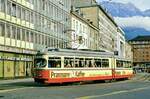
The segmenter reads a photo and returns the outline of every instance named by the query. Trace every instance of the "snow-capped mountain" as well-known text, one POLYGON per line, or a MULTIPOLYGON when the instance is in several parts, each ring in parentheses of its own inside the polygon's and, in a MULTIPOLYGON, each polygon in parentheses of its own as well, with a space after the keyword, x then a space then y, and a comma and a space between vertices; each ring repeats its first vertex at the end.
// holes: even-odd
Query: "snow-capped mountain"
MULTIPOLYGON (((138 17, 145 19, 145 21, 147 17, 147 19, 150 18, 150 9, 145 11, 142 11, 135 6, 135 5, 131 3, 123 4, 125 3, 112 2, 104 1, 99 4, 109 13, 115 18, 116 17, 118 18, 119 17, 123 19, 127 19, 131 18, 135 16, 140 16, 138 17)), ((130 26, 122 27, 126 35, 126 39, 128 40, 133 38, 139 35, 150 35, 150 31, 149 31, 146 29, 148 25, 147 22, 146 22, 142 20, 141 22, 143 22, 143 27, 145 23, 146 28, 144 28, 138 27, 139 24, 136 25, 138 26, 134 26, 128 27, 130 26)), ((128 24, 130 23, 129 21, 128 24)), ((150 27, 150 22, 149 25, 150 27)))
POLYGON ((111 13, 112 16, 117 17, 126 17, 139 16, 140 14, 140 17, 143 13, 131 3, 127 3, 127 4, 112 2, 104 1, 105 2, 101 2, 100 5, 102 5, 103 8, 107 8, 105 9, 110 13, 111 13))
POLYGON ((150 35, 150 31, 148 31, 143 28, 129 27, 127 27, 123 29, 125 32, 126 33, 125 36, 128 40, 130 40, 139 35, 150 35))
POLYGON ((145 11, 143 13, 144 16, 150 16, 150 9, 149 9, 145 11))

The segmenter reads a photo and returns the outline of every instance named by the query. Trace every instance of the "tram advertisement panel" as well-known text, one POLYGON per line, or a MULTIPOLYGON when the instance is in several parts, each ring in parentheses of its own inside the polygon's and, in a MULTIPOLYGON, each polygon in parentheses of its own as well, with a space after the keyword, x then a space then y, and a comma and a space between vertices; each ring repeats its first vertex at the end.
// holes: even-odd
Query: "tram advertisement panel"
POLYGON ((63 70, 65 71, 53 71, 50 73, 50 77, 53 78, 69 78, 84 77, 91 77, 106 76, 111 76, 112 75, 112 71, 110 70, 65 70, 67 71, 63 70))

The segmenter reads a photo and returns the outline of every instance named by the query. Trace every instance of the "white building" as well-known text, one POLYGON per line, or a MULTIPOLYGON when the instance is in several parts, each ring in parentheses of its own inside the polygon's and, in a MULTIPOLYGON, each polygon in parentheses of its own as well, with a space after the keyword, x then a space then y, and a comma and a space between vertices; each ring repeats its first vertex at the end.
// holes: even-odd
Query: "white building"
POLYGON ((118 56, 121 58, 125 58, 125 34, 121 28, 119 27, 118 26, 117 39, 117 47, 116 51, 118 52, 118 56))

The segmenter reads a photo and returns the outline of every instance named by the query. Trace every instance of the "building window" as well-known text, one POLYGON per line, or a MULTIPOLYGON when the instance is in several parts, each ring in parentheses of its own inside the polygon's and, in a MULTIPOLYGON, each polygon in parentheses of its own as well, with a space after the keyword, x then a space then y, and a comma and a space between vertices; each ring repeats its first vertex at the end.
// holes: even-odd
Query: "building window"
POLYGON ((26 33, 24 29, 22 29, 22 40, 25 41, 25 33, 26 33))
POLYGON ((76 21, 76 31, 78 31, 78 21, 76 21))
POLYGON ((25 9, 22 9, 21 15, 21 19, 24 20, 25 20, 25 9))
POLYGON ((6 37, 10 38, 11 33, 10 32, 10 25, 8 23, 6 26, 6 37))
POLYGON ((42 10, 45 10, 46 8, 46 0, 42 0, 41 4, 42 6, 42 10))
POLYGON ((4 23, 0 22, 0 36, 5 36, 5 28, 4 23))
POLYGON ((12 39, 15 39, 16 37, 16 27, 12 26, 12 39))
POLYGON ((5 10, 5 0, 0 0, 0 11, 4 12, 5 10))
POLYGON ((34 42, 34 33, 32 32, 30 32, 30 41, 33 42, 34 42))
POLYGON ((20 28, 17 28, 17 40, 20 40, 21 36, 20 35, 20 28))
POLYGON ((27 9, 25 13, 26 13, 26 21, 28 21, 29 23, 30 19, 30 13, 27 9))
POLYGON ((20 18, 21 18, 21 7, 17 6, 17 17, 20 18))
POLYGON ((34 23, 34 14, 35 13, 31 12, 30 17, 30 22, 33 23, 34 23))
POLYGON ((7 14, 10 15, 11 15, 11 4, 8 0, 7 2, 7 14))
POLYGON ((16 4, 12 3, 12 9, 11 10, 12 16, 16 17, 16 4))
POLYGON ((29 42, 29 33, 31 32, 27 31, 26 32, 26 41, 29 42))

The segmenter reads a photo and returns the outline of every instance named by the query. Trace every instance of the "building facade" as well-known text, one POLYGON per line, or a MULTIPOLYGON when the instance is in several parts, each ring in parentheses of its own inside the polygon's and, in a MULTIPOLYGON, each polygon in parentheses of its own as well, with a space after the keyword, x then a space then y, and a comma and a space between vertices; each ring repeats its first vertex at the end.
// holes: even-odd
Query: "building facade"
POLYGON ((118 31, 118 25, 115 23, 113 18, 99 5, 97 3, 95 0, 74 0, 73 4, 74 4, 77 10, 80 10, 83 15, 83 17, 89 21, 100 30, 97 36, 97 40, 99 41, 98 45, 98 49, 103 50, 110 52, 118 51, 117 50, 117 36, 116 36, 118 32, 117 29, 118 31))
POLYGON ((71 21, 72 26, 72 30, 75 30, 72 33, 72 48, 79 49, 89 49, 98 50, 98 43, 99 43, 97 39, 98 37, 99 29, 89 22, 88 20, 84 19, 81 13, 77 11, 73 11, 72 9, 71 14, 72 23, 71 21))
POLYGON ((67 35, 68 31, 70 28, 70 16, 71 0, 0 0, 0 78, 9 78, 18 77, 31 76, 31 68, 33 65, 32 61, 33 57, 37 50, 40 50, 46 47, 65 48, 66 48, 69 41, 69 37, 67 35))
POLYGON ((129 61, 133 62, 133 54, 132 45, 127 42, 125 42, 125 59, 129 60, 129 61))
POLYGON ((137 37, 129 41, 129 42, 132 46, 133 54, 133 64, 134 66, 138 66, 145 67, 150 66, 150 36, 137 36, 137 37))
POLYGON ((118 26, 117 35, 117 46, 116 44, 117 48, 115 49, 117 53, 120 58, 125 58, 125 53, 126 55, 125 49, 126 51, 125 46, 126 46, 125 35, 124 31, 119 27, 118 26))

